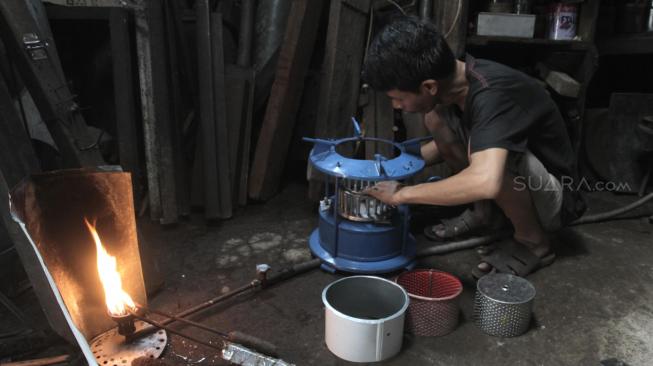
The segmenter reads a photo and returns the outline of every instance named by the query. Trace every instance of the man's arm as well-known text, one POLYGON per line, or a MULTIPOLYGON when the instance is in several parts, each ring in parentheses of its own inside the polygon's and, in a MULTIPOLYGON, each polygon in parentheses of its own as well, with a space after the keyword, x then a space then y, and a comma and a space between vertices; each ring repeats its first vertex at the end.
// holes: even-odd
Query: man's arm
POLYGON ((441 156, 436 143, 435 140, 432 140, 422 145, 420 150, 422 159, 425 161, 426 166, 428 166, 442 162, 443 160, 441 156))
POLYGON ((460 172, 467 164, 467 156, 463 143, 459 139, 440 114, 438 113, 436 109, 424 115, 424 124, 435 140, 422 146, 422 156, 427 166, 444 161, 447 163, 454 172, 460 172))
POLYGON ((397 182, 381 182, 365 192, 390 205, 408 204, 427 204, 447 206, 465 204, 486 199, 494 199, 499 194, 503 181, 506 161, 508 154, 508 150, 501 148, 491 148, 471 154, 470 165, 459 173, 441 181, 410 186, 397 190, 397 182))

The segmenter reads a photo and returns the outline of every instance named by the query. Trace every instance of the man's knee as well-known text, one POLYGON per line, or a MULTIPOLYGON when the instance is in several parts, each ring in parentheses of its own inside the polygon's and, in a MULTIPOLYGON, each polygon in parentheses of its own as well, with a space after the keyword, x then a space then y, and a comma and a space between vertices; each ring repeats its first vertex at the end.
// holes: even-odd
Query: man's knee
POLYGON ((550 174, 538 158, 533 155, 529 150, 523 153, 517 153, 511 152, 507 161, 505 178, 510 180, 503 186, 507 186, 514 191, 521 192, 528 192, 543 227, 548 230, 557 230, 560 226, 560 212, 562 205, 562 187, 557 178, 550 174))

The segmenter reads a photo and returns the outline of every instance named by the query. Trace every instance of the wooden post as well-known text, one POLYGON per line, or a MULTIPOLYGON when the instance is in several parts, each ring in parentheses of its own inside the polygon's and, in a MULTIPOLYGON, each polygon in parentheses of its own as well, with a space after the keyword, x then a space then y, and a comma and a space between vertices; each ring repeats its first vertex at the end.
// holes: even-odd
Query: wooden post
MULTIPOLYGON (((161 199, 161 191, 159 183, 159 168, 157 156, 157 152, 158 140, 156 132, 156 116, 153 96, 152 73, 152 58, 150 45, 151 41, 150 36, 150 28, 145 7, 139 7, 134 10, 136 30, 136 40, 140 85, 140 94, 144 140, 144 145, 147 175, 150 216, 151 220, 159 220, 162 214, 161 199)), ((139 0, 140 4, 144 6, 144 0, 139 0)))
MULTIPOLYGON (((325 55, 322 70, 323 76, 321 81, 318 111, 316 125, 316 136, 322 138, 339 138, 351 136, 353 130, 351 118, 356 109, 359 91, 360 77, 367 35, 367 26, 370 8, 370 0, 332 0, 330 6, 325 55)), ((310 170, 311 174, 309 185, 309 197, 314 200, 319 199, 323 184, 315 180, 318 176, 316 170, 310 170)))
POLYGON ((166 38, 166 55, 169 61, 166 75, 169 82, 168 86, 169 94, 169 98, 173 101, 169 105, 170 114, 172 117, 168 126, 170 143, 172 148, 172 158, 174 169, 174 177, 177 208, 177 216, 186 216, 190 215, 189 192, 188 185, 188 171, 185 159, 183 145, 183 126, 186 114, 182 84, 182 61, 186 56, 182 51, 180 43, 184 41, 179 37, 177 26, 181 23, 176 19, 182 15, 175 16, 175 10, 172 5, 175 1, 164 0, 164 18, 166 38))
POLYGON ((252 166, 249 184, 249 192, 251 199, 266 200, 272 197, 279 188, 293 131, 294 124, 311 58, 323 5, 322 1, 297 0, 293 2, 286 33, 281 48, 277 66, 276 76, 272 89, 258 141, 252 166))
POLYGON ((253 111, 254 85, 254 72, 251 66, 251 53, 254 28, 255 4, 254 0, 241 1, 240 24, 236 64, 225 65, 225 87, 230 93, 226 93, 227 129, 229 136, 229 160, 231 171, 232 192, 234 204, 246 205, 247 199, 247 194, 250 154, 251 126, 253 111))
POLYGON ((35 101, 62 156, 65 167, 94 166, 104 164, 97 143, 97 136, 91 136, 72 94, 60 72, 59 60, 53 40, 44 38, 49 33, 48 24, 39 24, 30 9, 27 0, 19 1, 0 1, 0 34, 7 49, 15 59, 22 78, 35 101))
MULTIPOLYGON (((394 111, 392 107, 390 99, 382 92, 376 91, 368 88, 365 92, 367 99, 367 103, 363 108, 363 116, 362 123, 364 127, 366 137, 373 137, 394 141, 394 111)), ((365 148, 365 159, 374 159, 375 154, 380 154, 389 159, 394 158, 394 147, 388 144, 371 141, 367 141, 365 148)))
POLYGON ((113 7, 110 11, 110 31, 113 67, 114 94, 116 110, 116 124, 120 162, 123 170, 131 173, 135 202, 139 202, 142 192, 140 184, 141 172, 138 147, 140 143, 136 126, 136 118, 134 85, 132 64, 131 41, 129 29, 130 14, 125 10, 113 7))
POLYGON ((198 76, 199 97, 200 101, 199 106, 200 125, 198 142, 202 145, 202 170, 205 214, 206 219, 217 219, 221 217, 221 211, 219 205, 217 158, 216 137, 213 88, 212 67, 210 12, 208 0, 198 0, 196 4, 197 26, 198 76))
POLYGON ((176 148, 173 136, 177 133, 175 126, 174 99, 169 86, 169 64, 170 58, 166 48, 170 46, 165 31, 165 21, 162 1, 149 1, 147 10, 150 32, 150 41, 152 65, 152 94, 155 117, 155 122, 151 127, 152 132, 156 137, 156 143, 152 152, 156 155, 151 158, 159 165, 158 173, 161 213, 159 220, 162 224, 169 224, 177 222, 179 217, 178 207, 177 177, 175 160, 176 148))
POLYGON ((3 76, 0 73, 0 156, 4 156, 0 161, 0 169, 6 178, 8 184, 12 186, 16 184, 27 175, 40 171, 39 162, 33 149, 30 137, 25 129, 25 127, 19 116, 12 99, 3 76))
POLYGON ((221 15, 218 13, 211 13, 210 17, 211 29, 211 48, 213 87, 213 98, 215 133, 215 138, 217 145, 215 153, 216 157, 218 176, 217 186, 211 187, 219 192, 219 196, 220 218, 228 218, 232 216, 232 203, 234 199, 232 196, 232 181, 233 173, 230 165, 231 145, 238 145, 238 141, 229 138, 229 133, 227 125, 226 104, 225 94, 227 91, 225 87, 225 72, 222 29, 223 24, 221 15))

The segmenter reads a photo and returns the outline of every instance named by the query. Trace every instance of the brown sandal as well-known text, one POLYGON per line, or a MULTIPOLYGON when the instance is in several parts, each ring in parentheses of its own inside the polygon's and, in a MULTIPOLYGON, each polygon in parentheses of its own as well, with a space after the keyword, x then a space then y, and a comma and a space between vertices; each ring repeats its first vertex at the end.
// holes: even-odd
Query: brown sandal
POLYGON ((488 264, 493 268, 489 271, 485 272, 476 266, 472 271, 473 277, 479 278, 489 273, 497 272, 502 273, 509 273, 524 277, 536 271, 553 263, 555 259, 555 254, 551 252, 543 257, 539 257, 533 253, 524 245, 518 242, 514 239, 510 239, 498 244, 493 249, 492 247, 486 248, 486 254, 481 256, 481 261, 488 264))
POLYGON ((450 219, 442 219, 440 223, 425 227, 424 234, 429 240, 436 241, 444 241, 455 238, 458 239, 465 236, 469 236, 479 234, 479 231, 486 227, 483 223, 470 209, 466 209, 461 215, 450 219), (444 230, 444 235, 439 235, 438 232, 444 230))

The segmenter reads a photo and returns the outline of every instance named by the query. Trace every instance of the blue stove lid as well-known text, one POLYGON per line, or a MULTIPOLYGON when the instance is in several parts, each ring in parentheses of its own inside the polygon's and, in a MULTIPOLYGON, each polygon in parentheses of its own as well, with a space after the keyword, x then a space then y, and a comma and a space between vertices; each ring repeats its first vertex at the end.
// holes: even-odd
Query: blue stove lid
POLYGON ((420 153, 421 142, 432 139, 429 137, 425 137, 408 140, 402 143, 397 143, 383 139, 367 137, 362 137, 357 132, 355 137, 332 140, 305 138, 303 140, 315 144, 310 154, 309 158, 314 167, 325 174, 349 179, 379 181, 386 180, 401 180, 409 177, 421 171, 425 165, 420 153), (365 160, 348 158, 338 153, 335 148, 340 144, 358 141, 378 141, 392 144, 400 151, 400 155, 392 159, 388 159, 377 153, 374 160, 365 160))

